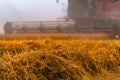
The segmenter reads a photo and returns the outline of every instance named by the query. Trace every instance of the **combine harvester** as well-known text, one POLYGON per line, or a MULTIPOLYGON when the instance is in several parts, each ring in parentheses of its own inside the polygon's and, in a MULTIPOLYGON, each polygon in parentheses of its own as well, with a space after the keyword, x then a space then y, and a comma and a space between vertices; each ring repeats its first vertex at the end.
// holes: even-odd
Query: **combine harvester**
MULTIPOLYGON (((36 33, 55 32, 62 32, 79 33, 90 33, 101 32, 113 34, 119 34, 120 30, 120 0, 69 0, 68 3, 69 3, 68 10, 68 18, 66 20, 60 21, 39 21, 17 22, 7 22, 4 26, 4 30, 6 34, 13 33, 36 33)), ((59 0, 57 0, 58 3, 59 0)))

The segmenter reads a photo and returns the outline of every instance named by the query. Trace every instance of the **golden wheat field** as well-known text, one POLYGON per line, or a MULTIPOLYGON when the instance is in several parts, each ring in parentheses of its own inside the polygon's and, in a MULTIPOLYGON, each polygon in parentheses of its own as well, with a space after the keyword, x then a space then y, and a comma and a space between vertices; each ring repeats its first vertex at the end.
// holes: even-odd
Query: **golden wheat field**
POLYGON ((14 36, 14 39, 7 38, 2 36, 0 39, 0 80, 119 80, 120 64, 120 42, 119 40, 115 40, 91 39, 76 39, 67 37, 67 39, 55 39, 49 38, 49 36, 46 38, 38 38, 40 37, 34 38, 32 37, 31 39, 22 38, 19 39, 18 37, 14 36))

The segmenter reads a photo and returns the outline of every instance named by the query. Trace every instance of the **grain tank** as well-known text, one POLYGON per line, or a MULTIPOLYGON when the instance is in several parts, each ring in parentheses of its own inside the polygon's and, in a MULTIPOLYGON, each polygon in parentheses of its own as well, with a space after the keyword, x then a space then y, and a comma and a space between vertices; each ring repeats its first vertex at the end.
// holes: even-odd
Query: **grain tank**
POLYGON ((117 34, 120 30, 119 28, 120 24, 120 1, 118 0, 69 0, 68 13, 68 17, 72 19, 76 22, 76 24, 75 28, 76 32, 83 32, 81 31, 88 32, 107 32, 107 33, 112 31, 113 32, 117 32, 117 34))

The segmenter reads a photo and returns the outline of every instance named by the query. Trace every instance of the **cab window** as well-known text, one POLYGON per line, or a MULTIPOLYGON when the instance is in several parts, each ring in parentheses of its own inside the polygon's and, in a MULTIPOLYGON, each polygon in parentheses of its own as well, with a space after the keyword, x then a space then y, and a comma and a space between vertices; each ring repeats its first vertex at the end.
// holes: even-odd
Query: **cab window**
POLYGON ((116 2, 120 1, 120 0, 111 0, 111 2, 116 2))

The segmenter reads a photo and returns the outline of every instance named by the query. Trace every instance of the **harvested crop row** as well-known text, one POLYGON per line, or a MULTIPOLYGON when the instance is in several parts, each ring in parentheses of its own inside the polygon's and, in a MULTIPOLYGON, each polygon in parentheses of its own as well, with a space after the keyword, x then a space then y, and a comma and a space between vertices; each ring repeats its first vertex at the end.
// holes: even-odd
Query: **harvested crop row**
POLYGON ((69 40, 58 40, 46 39, 42 39, 40 40, 24 40, 4 41, 0 41, 0 79, 5 80, 53 80, 53 79, 58 80, 62 79, 65 80, 85 80, 90 77, 87 76, 107 75, 109 74, 116 73, 119 71, 120 61, 120 41, 114 40, 73 40, 75 39, 69 40))

